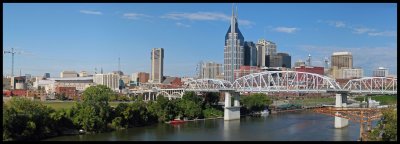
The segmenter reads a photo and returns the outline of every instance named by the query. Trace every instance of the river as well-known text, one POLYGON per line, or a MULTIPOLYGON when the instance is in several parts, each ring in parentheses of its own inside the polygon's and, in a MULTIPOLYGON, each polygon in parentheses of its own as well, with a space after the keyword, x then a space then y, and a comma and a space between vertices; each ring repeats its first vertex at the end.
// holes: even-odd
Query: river
MULTIPOLYGON (((334 117, 324 115, 312 112, 313 111, 299 111, 297 112, 287 112, 275 114, 272 114, 266 117, 243 117, 239 120, 227 121, 220 119, 202 120, 190 122, 178 125, 173 125, 161 123, 148 126, 131 128, 129 129, 104 133, 70 136, 62 136, 46 139, 46 141, 356 141, 359 137, 359 123, 349 121, 349 126, 341 129, 334 129, 334 117)), ((374 127, 377 122, 372 123, 374 127)))

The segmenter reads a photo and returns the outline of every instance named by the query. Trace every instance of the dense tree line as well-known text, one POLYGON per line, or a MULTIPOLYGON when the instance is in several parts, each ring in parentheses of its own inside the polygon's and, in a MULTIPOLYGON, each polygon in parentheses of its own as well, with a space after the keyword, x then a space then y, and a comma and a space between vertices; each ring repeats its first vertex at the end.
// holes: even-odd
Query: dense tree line
POLYGON ((367 140, 374 141, 397 141, 397 108, 395 107, 390 107, 382 110, 383 117, 382 118, 378 123, 376 127, 372 129, 370 133, 368 133, 367 140))
POLYGON ((241 114, 243 115, 250 114, 248 115, 253 115, 268 108, 268 106, 272 104, 272 100, 262 93, 254 93, 247 96, 241 96, 240 102, 242 106, 241 109, 241 114))
POLYGON ((50 107, 44 105, 40 102, 30 100, 22 98, 14 98, 3 104, 3 140, 38 140, 52 136, 62 135, 69 131, 76 132, 81 129, 90 133, 94 133, 139 126, 143 126, 159 122, 163 122, 172 120, 176 118, 185 118, 190 119, 214 117, 218 117, 223 116, 222 108, 216 105, 219 98, 218 93, 205 93, 204 96, 199 96, 193 92, 185 93, 182 99, 175 99, 169 100, 163 96, 159 96, 156 101, 145 102, 140 98, 132 98, 130 103, 121 103, 114 108, 109 105, 110 98, 116 97, 115 93, 107 87, 102 85, 88 87, 82 94, 82 101, 78 102, 70 109, 62 109, 57 111, 50 107))

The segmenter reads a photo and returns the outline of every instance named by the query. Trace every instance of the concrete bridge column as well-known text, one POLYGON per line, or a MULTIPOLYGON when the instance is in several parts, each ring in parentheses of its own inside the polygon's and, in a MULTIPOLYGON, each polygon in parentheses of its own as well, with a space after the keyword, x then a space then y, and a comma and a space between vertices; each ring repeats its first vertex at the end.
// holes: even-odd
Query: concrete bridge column
POLYGON ((225 101, 224 116, 224 120, 239 120, 240 118, 240 108, 239 97, 239 93, 237 93, 233 91, 225 91, 225 101), (233 95, 234 101, 234 105, 233 107, 231 101, 232 95, 233 93, 234 97, 233 95))
MULTIPOLYGON (((347 94, 341 93, 343 94, 336 94, 336 102, 335 107, 347 107, 347 94)), ((348 126, 348 119, 343 118, 339 117, 335 117, 335 125, 334 123, 335 128, 342 128, 348 126)))

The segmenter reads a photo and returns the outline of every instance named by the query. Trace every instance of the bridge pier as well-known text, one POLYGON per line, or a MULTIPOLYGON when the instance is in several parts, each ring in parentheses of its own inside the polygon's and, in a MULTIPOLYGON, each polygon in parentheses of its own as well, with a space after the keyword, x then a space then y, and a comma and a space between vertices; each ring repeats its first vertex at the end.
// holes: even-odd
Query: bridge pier
POLYGON ((224 120, 235 120, 240 119, 240 104, 239 99, 240 97, 238 92, 230 91, 224 91, 225 95, 225 99, 224 116, 224 120), (231 98, 234 98, 234 104, 232 107, 231 98))
MULTIPOLYGON (((336 96, 336 102, 335 107, 347 107, 347 94, 345 93, 337 93, 336 96)), ((348 119, 343 118, 335 116, 335 120, 334 127, 337 128, 342 128, 348 126, 348 119)), ((338 112, 337 113, 338 115, 338 112)))

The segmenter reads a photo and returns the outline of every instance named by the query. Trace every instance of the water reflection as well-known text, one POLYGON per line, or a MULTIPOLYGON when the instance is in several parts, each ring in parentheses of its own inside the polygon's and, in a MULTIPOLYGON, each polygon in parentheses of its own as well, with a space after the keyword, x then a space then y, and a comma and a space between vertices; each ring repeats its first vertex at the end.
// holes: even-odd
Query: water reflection
POLYGON ((230 136, 235 136, 232 134, 236 132, 234 131, 240 131, 240 120, 230 120, 228 121, 224 121, 223 124, 224 128, 222 129, 224 129, 223 134, 223 140, 233 140, 234 138, 230 136))
MULTIPOLYGON (((356 122, 349 121, 349 126, 341 129, 334 129, 334 118, 329 116, 321 115, 310 112, 288 112, 286 113, 276 114, 265 117, 254 118, 252 117, 243 117, 239 120, 224 121, 223 119, 206 120, 191 122, 175 125, 161 123, 149 126, 131 128, 126 130, 116 131, 105 133, 85 135, 69 136, 64 136, 47 139, 48 140, 62 141, 79 140, 87 141, 98 140, 125 141, 146 141, 150 140, 155 141, 159 140, 164 141, 199 141, 235 141, 239 140, 246 141, 300 141, 304 140, 309 141, 356 141, 359 136, 359 124, 356 122)), ((377 122, 373 122, 374 127, 377 122)))

